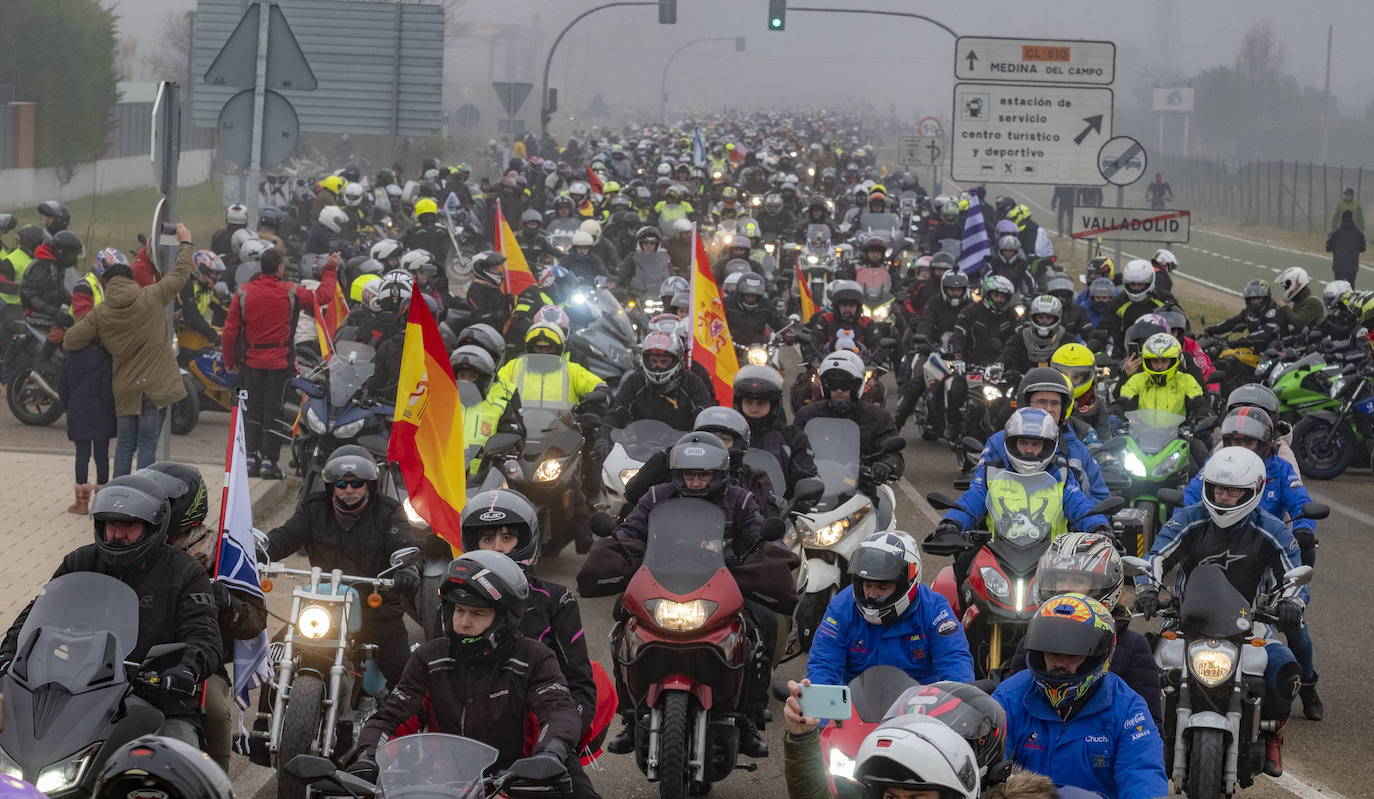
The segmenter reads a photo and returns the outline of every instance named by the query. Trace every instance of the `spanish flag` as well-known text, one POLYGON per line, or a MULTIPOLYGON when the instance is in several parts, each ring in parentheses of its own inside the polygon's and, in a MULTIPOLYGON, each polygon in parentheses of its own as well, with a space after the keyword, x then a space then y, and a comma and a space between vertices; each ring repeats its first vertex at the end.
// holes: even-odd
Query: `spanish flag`
POLYGON ((336 283, 336 291, 333 299, 326 308, 321 306, 317 298, 312 294, 312 303, 317 330, 318 342, 322 356, 326 361, 332 353, 332 340, 348 315, 349 311, 347 304, 344 299, 341 286, 336 283))
POLYGON ((463 432, 463 411, 449 359, 436 324, 425 303, 413 302, 410 307, 399 376, 393 427, 388 447, 388 459, 399 464, 411 503, 419 515, 452 546, 455 553, 461 552, 460 511, 465 501, 465 466, 463 432))
POLYGON ((691 342, 691 361, 703 364, 713 377, 713 390, 720 404, 730 408, 733 402, 733 380, 739 368, 735 348, 727 324, 720 292, 713 276, 707 254, 694 226, 694 255, 691 288, 694 330, 691 342))
POLYGON ((494 245, 495 250, 506 256, 505 269, 506 291, 513 298, 526 289, 537 284, 513 232, 505 218, 498 199, 496 211, 497 228, 494 245))
POLYGON ((801 315, 802 324, 810 321, 817 311, 817 307, 810 291, 809 285, 802 271, 799 257, 796 269, 796 279, 799 292, 801 315))

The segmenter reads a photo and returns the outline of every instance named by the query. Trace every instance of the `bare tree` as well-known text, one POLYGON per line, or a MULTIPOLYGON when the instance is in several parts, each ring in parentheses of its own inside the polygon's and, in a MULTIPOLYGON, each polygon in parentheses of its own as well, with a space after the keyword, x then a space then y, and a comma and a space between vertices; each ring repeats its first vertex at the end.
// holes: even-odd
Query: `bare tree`
POLYGON ((168 80, 185 81, 188 68, 188 62, 191 46, 191 23, 183 13, 169 13, 165 18, 158 35, 144 50, 142 61, 148 79, 154 81, 168 80))
POLYGON ((137 39, 130 35, 126 35, 117 40, 115 50, 115 68, 119 81, 131 81, 136 77, 135 70, 137 63, 137 55, 138 43, 137 39))
POLYGON ((1244 77, 1257 83, 1265 82, 1277 76, 1281 69, 1285 55, 1283 43, 1277 38, 1272 21, 1266 19, 1253 24, 1246 33, 1236 58, 1235 67, 1244 77))

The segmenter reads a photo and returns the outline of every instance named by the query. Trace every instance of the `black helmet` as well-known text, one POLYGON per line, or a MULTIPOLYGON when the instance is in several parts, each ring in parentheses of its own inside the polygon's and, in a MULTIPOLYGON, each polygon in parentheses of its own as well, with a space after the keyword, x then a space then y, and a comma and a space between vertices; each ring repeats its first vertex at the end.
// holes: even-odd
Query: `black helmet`
POLYGON ((1061 414, 1054 420, 1058 426, 1063 426, 1072 410, 1074 398, 1072 388, 1067 377, 1060 371, 1051 367, 1036 367, 1027 371, 1017 387, 1017 407, 1024 408, 1030 407, 1030 394, 1041 392, 1054 392, 1060 394, 1062 398, 1061 414))
POLYGON ((1248 282, 1243 291, 1244 300, 1247 307, 1260 307, 1267 306, 1272 300, 1272 292, 1269 282, 1259 279, 1255 279, 1248 282), (1254 299, 1258 302, 1250 302, 1254 299))
POLYGON ((350 182, 359 182, 361 178, 361 173, 359 167, 355 164, 349 164, 339 171, 339 176, 350 182))
POLYGON ((450 563, 439 591, 444 619, 452 655, 457 659, 482 658, 501 652, 517 633, 530 594, 528 581, 522 569, 508 556, 492 551, 475 550, 464 553, 450 563), (465 637, 455 632, 452 625, 453 610, 456 605, 488 607, 496 611, 496 616, 489 627, 479 636, 465 637))
POLYGON ((276 229, 281 227, 284 217, 283 212, 278 208, 274 206, 266 206, 259 210, 258 227, 267 226, 276 229))
POLYGON ((694 497, 710 497, 724 487, 728 477, 730 456, 728 450, 720 439, 713 434, 704 432, 693 432, 685 435, 674 445, 669 454, 669 468, 672 482, 680 495, 694 497), (704 489, 688 489, 683 475, 684 471, 712 471, 715 475, 704 489))
POLYGON ((470 344, 478 346, 490 353, 494 362, 499 364, 503 358, 506 345, 504 337, 491 326, 484 323, 479 323, 468 326, 459 332, 457 347, 470 344))
POLYGON ((1251 383, 1237 387, 1227 396, 1227 409, 1228 413, 1236 408, 1250 406, 1259 408, 1265 411, 1271 419, 1276 418, 1279 412, 1279 400, 1271 388, 1259 383, 1251 383))
POLYGON ((658 227, 646 225, 639 228, 635 236, 636 244, 641 244, 646 241, 651 240, 657 242, 661 242, 662 237, 658 227))
POLYGON ((517 532, 518 542, 508 556, 524 569, 533 566, 538 556, 540 535, 536 508, 522 495, 510 489, 497 489, 482 492, 466 500, 461 516, 461 542, 465 552, 478 552, 482 529, 492 527, 511 527, 517 532))
POLYGON ((137 474, 145 476, 162 486, 170 504, 169 543, 180 548, 187 548, 190 534, 203 524, 208 514, 208 489, 200 470, 187 464, 171 461, 158 461, 148 467, 138 470, 137 474))
POLYGON ((64 229, 55 233, 50 246, 56 258, 57 262, 63 266, 74 266, 80 258, 84 250, 84 246, 78 236, 72 232, 64 229))
POLYGON ((17 237, 19 247, 31 255, 35 249, 49 239, 50 235, 41 227, 34 225, 29 225, 19 229, 17 237))
POLYGON ((155 735, 145 735, 123 745, 109 757, 96 780, 92 799, 126 799, 133 796, 163 799, 233 799, 234 793, 228 776, 207 754, 192 746, 172 738, 155 735))
POLYGON ((693 427, 693 431, 729 435, 732 441, 729 448, 733 466, 742 461, 744 453, 749 447, 750 437, 749 426, 744 416, 737 409, 721 406, 712 406, 701 411, 696 417, 693 427))
POLYGON ((752 311, 760 307, 761 302, 766 294, 766 284, 763 276, 751 271, 742 273, 736 288, 735 293, 739 300, 739 304, 743 309, 752 311))
POLYGON ((969 298, 970 281, 967 275, 954 269, 945 273, 940 282, 941 292, 944 302, 951 307, 957 308, 963 305, 969 298), (951 296, 949 292, 952 289, 962 289, 961 293, 956 296, 951 296))
POLYGON ((735 377, 733 384, 733 406, 742 413, 742 401, 745 397, 770 401, 770 412, 760 420, 745 419, 752 425, 768 426, 781 412, 781 408, 784 382, 782 376, 775 370, 768 366, 751 364, 740 368, 735 377))
POLYGON ((50 233, 55 234, 66 229, 70 222, 70 212, 64 204, 56 201, 46 201, 38 206, 37 212, 47 218, 44 226, 50 233))
POLYGON ((369 451, 358 445, 346 445, 336 448, 323 467, 322 475, 326 483, 333 483, 349 475, 371 482, 378 480, 379 472, 375 459, 369 451))
POLYGON ((170 506, 163 488, 155 481, 141 475, 125 475, 111 480, 96 496, 91 509, 94 525, 95 544, 103 560, 113 567, 131 566, 146 558, 158 548, 165 545, 170 515, 170 506), (109 544, 105 538, 105 529, 107 521, 142 521, 145 527, 144 534, 133 544, 109 544))
POLYGON ((1002 781, 1010 771, 1011 765, 1005 755, 1007 726, 1005 709, 988 694, 974 685, 952 681, 938 681, 930 684, 913 686, 905 690, 893 703, 884 715, 884 721, 900 716, 913 714, 930 716, 944 723, 967 741, 973 751, 984 785, 1002 781))

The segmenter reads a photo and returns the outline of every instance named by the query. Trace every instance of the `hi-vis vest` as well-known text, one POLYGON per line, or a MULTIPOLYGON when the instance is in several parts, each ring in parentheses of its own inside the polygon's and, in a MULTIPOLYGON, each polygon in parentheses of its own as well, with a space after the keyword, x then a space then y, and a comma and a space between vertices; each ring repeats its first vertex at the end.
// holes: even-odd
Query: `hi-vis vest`
MULTIPOLYGON (((23 275, 32 259, 29 254, 19 247, 15 248, 2 257, 7 259, 14 271, 14 282, 18 284, 22 283, 23 275)), ((0 304, 21 304, 21 296, 17 291, 13 294, 0 294, 0 304)))
MULTIPOLYGON (((464 446, 469 452, 473 446, 480 447, 484 445, 496 429, 506 406, 504 402, 495 402, 490 398, 474 405, 464 406, 463 411, 464 433, 464 446)), ((482 459, 473 457, 468 464, 468 472, 470 476, 475 476, 482 459)))
POLYGON ((91 289, 93 297, 93 305, 99 305, 103 300, 103 292, 99 279, 93 271, 85 275, 82 279, 91 289))
POLYGON ((988 528, 994 535, 1012 539, 1024 537, 1038 538, 1047 527, 1053 539, 1067 531, 1067 521, 1063 505, 1064 484, 1052 475, 1044 472, 1028 475, 1017 474, 989 466, 986 473, 987 495, 986 503, 988 528))

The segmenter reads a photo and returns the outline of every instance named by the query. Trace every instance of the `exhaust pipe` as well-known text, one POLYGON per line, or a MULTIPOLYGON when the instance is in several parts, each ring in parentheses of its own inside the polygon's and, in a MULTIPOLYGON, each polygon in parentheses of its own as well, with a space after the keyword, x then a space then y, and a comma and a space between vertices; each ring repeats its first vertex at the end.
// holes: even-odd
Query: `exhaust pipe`
POLYGON ((30 370, 25 385, 34 386, 49 397, 56 402, 60 402, 60 395, 46 381, 36 370, 30 370))

